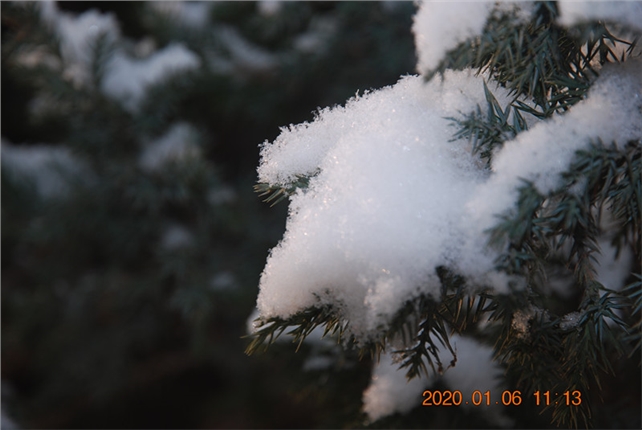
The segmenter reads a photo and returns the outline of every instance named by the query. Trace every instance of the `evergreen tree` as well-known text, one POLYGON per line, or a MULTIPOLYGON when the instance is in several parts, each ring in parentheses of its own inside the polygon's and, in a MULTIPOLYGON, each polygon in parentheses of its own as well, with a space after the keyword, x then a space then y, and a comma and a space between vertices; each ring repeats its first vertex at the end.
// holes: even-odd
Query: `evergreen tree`
POLYGON ((357 357, 372 357, 375 365, 370 386, 363 392, 363 420, 376 427, 472 427, 482 426, 640 428, 641 241, 640 232, 642 193, 642 65, 636 43, 642 31, 642 10, 639 2, 585 4, 568 2, 435 4, 427 2, 420 6, 413 24, 421 78, 406 77, 391 87, 353 98, 343 107, 318 111, 314 121, 286 128, 274 142, 263 144, 257 191, 269 202, 290 201, 288 224, 282 242, 272 250, 264 269, 248 353, 264 348, 287 332, 299 347, 312 338, 331 351, 311 350, 333 370, 341 363, 354 363, 357 357), (340 345, 332 349, 323 336, 340 345))

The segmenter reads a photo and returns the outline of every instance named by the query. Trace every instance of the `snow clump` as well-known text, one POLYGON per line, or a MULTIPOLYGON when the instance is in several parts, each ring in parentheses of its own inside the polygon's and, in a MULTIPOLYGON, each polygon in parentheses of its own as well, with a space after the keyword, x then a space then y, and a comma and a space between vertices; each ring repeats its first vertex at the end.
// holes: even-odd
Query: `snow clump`
POLYGON ((494 6, 494 2, 453 2, 423 1, 414 17, 413 30, 418 57, 417 70, 423 74, 435 68, 448 51, 456 48, 458 44, 470 38, 481 34, 488 17, 494 6))
MULTIPOLYGON (((285 236, 279 245, 272 250, 261 278, 258 305, 262 317, 286 316, 322 302, 333 304, 343 311, 353 333, 363 335, 374 330, 405 302, 421 293, 438 294, 440 283, 433 269, 440 265, 452 265, 462 259, 463 250, 458 247, 463 231, 465 205, 473 197, 474 185, 484 183, 488 174, 472 154, 466 142, 451 142, 454 129, 447 118, 485 104, 482 76, 476 76, 470 71, 448 71, 443 79, 426 83, 418 76, 403 77, 396 85, 352 99, 344 106, 319 112, 315 121, 284 129, 274 143, 262 145, 259 181, 279 185, 287 185, 300 176, 313 176, 308 187, 292 196, 285 236)), ((466 267, 482 277, 484 271, 492 271, 493 255, 477 248, 473 252, 486 255, 486 267, 466 267)), ((504 106, 508 99, 505 90, 493 86, 492 90, 504 106)))
POLYGON ((642 2, 636 1, 588 1, 566 0, 558 0, 557 5, 560 12, 559 24, 566 26, 571 26, 580 23, 592 20, 601 20, 609 22, 617 22, 638 30, 642 30, 642 2))
POLYGON ((428 385, 428 381, 422 378, 407 379, 404 371, 399 369, 399 364, 390 353, 381 354, 379 362, 374 367, 370 384, 363 393, 363 411, 367 414, 370 421, 374 421, 397 412, 406 413, 421 404, 422 392, 428 385))

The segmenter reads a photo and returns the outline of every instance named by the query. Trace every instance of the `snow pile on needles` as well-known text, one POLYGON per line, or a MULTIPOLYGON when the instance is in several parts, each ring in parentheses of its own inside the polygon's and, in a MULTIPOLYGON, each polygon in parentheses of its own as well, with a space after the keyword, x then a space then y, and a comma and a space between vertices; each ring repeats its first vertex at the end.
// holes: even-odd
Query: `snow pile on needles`
MULTIPOLYGON (((402 78, 396 85, 352 99, 345 106, 321 111, 314 122, 285 129, 273 144, 264 144, 259 175, 260 182, 285 185, 300 176, 313 175, 308 187, 292 195, 286 233, 280 244, 272 250, 261 280, 258 306, 263 317, 288 316, 307 307, 327 302, 340 307, 355 334, 362 336, 374 330, 406 301, 421 293, 438 294, 440 284, 433 268, 456 263, 467 250, 458 247, 464 233, 466 203, 474 197, 475 186, 483 184, 489 176, 464 142, 450 142, 454 129, 445 117, 454 116, 484 104, 483 79, 469 71, 455 72, 446 72, 443 82, 436 79, 427 84, 418 76, 402 78)), ((485 258, 475 258, 475 262, 484 261, 488 272, 492 269, 492 254, 481 251, 485 258)), ((507 96, 501 88, 491 88, 499 96, 507 96)), ((479 274, 478 267, 469 267, 479 274)))

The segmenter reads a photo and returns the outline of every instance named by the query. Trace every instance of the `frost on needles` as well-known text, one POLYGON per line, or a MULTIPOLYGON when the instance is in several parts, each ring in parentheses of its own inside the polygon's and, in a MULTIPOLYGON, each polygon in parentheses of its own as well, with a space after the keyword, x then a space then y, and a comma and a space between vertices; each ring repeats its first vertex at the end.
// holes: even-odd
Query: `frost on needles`
MULTIPOLYGON (((619 4, 616 9, 581 7, 576 3, 471 4, 423 2, 413 24, 421 76, 403 76, 395 85, 353 97, 345 105, 319 110, 313 122, 285 127, 275 141, 262 144, 258 189, 273 200, 289 197, 289 213, 284 238, 270 253, 260 281, 253 349, 290 328, 299 342, 318 325, 341 337, 345 344, 388 354, 380 366, 403 367, 401 375, 430 378, 428 366, 437 373, 451 372, 445 350, 458 362, 471 362, 497 369, 500 364, 514 370, 519 356, 516 345, 544 326, 549 336, 568 336, 556 352, 540 350, 560 362, 531 376, 517 369, 523 388, 532 392, 551 377, 587 388, 591 381, 572 372, 562 349, 581 347, 571 331, 610 333, 605 339, 621 346, 633 338, 622 337, 639 325, 639 306, 617 314, 615 301, 639 298, 623 285, 635 278, 633 261, 640 261, 640 140, 642 136, 642 63, 633 41, 640 35, 641 10, 638 4, 619 4), (577 310, 560 316, 545 307, 543 298, 556 294, 568 298, 575 290, 583 299, 577 310), (496 363, 469 329, 494 335, 496 363), (448 338, 456 331, 466 345, 459 354, 448 338), (496 62, 498 58, 533 65, 517 70, 496 62)), ((372 420, 407 408, 399 391, 409 390, 419 396, 430 380, 411 386, 379 367, 375 375, 387 375, 364 393, 364 410, 372 420)), ((607 359, 599 345, 585 346, 589 366, 604 366, 607 359)), ((556 423, 575 425, 587 414, 560 411, 556 423)), ((469 378, 461 378, 458 389, 476 390, 469 378)), ((494 371, 486 371, 489 387, 496 383, 494 371)))

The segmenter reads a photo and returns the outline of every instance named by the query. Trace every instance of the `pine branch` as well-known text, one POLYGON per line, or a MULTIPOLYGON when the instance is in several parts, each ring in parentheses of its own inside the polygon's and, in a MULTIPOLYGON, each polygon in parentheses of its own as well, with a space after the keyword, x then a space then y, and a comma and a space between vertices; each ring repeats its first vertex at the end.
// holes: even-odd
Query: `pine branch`
POLYGON ((92 54, 91 59, 91 68, 90 66, 91 79, 94 89, 98 90, 99 89, 109 61, 115 51, 116 47, 114 40, 109 35, 106 31, 98 35, 92 40, 91 47, 92 54))
POLYGON ((569 265, 574 271, 579 285, 587 285, 592 279, 594 270, 590 255, 597 250, 598 220, 594 215, 595 208, 599 209, 608 203, 619 227, 616 238, 618 244, 623 240, 631 243, 634 249, 640 249, 640 202, 642 198, 642 188, 639 179, 642 168, 641 155, 642 149, 639 144, 628 143, 622 151, 613 144, 609 149, 598 143, 591 145, 588 150, 578 151, 568 170, 562 174, 563 184, 547 196, 543 196, 526 180, 520 189, 516 208, 500 217, 502 221, 489 231, 489 244, 506 250, 497 260, 498 267, 507 272, 526 274, 542 267, 551 250, 560 250, 568 239, 573 243, 568 257, 569 265), (579 194, 568 190, 585 180, 587 185, 579 194))
POLYGON ((523 186, 518 189, 519 195, 516 208, 507 213, 500 216, 501 221, 488 231, 489 237, 489 245, 497 248, 506 250, 496 259, 496 266, 508 274, 516 274, 525 275, 542 270, 543 264, 538 255, 547 254, 549 247, 546 238, 550 233, 540 219, 540 215, 545 199, 530 182, 523 180, 523 186))
POLYGON ((567 385, 561 389, 568 391, 578 390, 582 395, 582 403, 569 408, 560 397, 557 405, 553 404, 553 421, 557 426, 565 425, 577 428, 580 423, 586 427, 591 426, 591 397, 589 393, 595 392, 599 394, 602 390, 600 373, 615 374, 611 362, 624 355, 623 347, 620 337, 616 332, 617 328, 626 329, 626 324, 612 311, 625 307, 620 299, 595 282, 592 287, 597 292, 601 290, 605 292, 602 296, 596 295, 587 295, 579 310, 581 316, 578 321, 576 327, 571 327, 569 332, 565 335, 562 341, 564 359, 561 363, 560 378, 567 385), (608 320, 615 322, 616 328, 609 326, 608 320))
POLYGON ((504 296, 498 301, 489 320, 501 323, 500 333, 495 344, 496 358, 507 367, 508 372, 515 375, 515 383, 521 390, 531 393, 538 391, 543 391, 561 389, 559 364, 563 359, 563 350, 561 346, 561 334, 557 328, 560 321, 546 312, 538 310, 527 303, 526 295, 522 294, 512 300, 504 296))
POLYGON ((401 360, 401 368, 407 368, 406 375, 408 379, 419 377, 422 373, 429 377, 428 366, 434 374, 442 374, 447 368, 455 366, 457 361, 456 352, 452 347, 449 341, 449 333, 453 331, 461 333, 467 329, 469 325, 477 323, 487 311, 488 304, 492 302, 493 296, 484 291, 473 293, 469 291, 464 278, 446 267, 441 266, 436 269, 442 285, 442 290, 440 300, 424 295, 405 303, 404 307, 398 312, 390 324, 384 340, 397 338, 400 334, 405 345, 412 345, 392 352, 401 360), (445 369, 439 354, 440 347, 445 347, 454 357, 445 369))
POLYGON ((640 256, 640 238, 642 218, 642 185, 639 179, 642 175, 642 146, 639 141, 630 141, 619 150, 614 143, 607 147, 599 140, 590 144, 589 149, 577 151, 576 157, 563 177, 569 185, 575 184, 583 180, 587 180, 586 191, 590 196, 590 204, 598 209, 598 217, 604 205, 608 205, 612 216, 617 222, 618 229, 615 233, 614 243, 618 250, 626 243, 631 244, 639 260, 640 256))
POLYGON ((478 73, 489 71, 493 79, 510 90, 516 96, 523 96, 533 101, 535 108, 516 100, 514 107, 539 118, 547 118, 558 112, 567 110, 585 97, 593 78, 598 75, 594 65, 622 61, 632 54, 637 40, 629 41, 615 37, 603 23, 599 22, 583 25, 571 30, 562 29, 555 23, 558 13, 555 2, 538 2, 530 21, 525 24, 517 19, 514 12, 500 12, 495 10, 485 25, 482 36, 461 43, 445 57, 435 70, 425 76, 428 81, 437 73, 441 74, 448 69, 461 70, 470 67, 477 69, 478 73), (613 50, 621 44, 627 47, 626 53, 618 59, 613 50))
POLYGON ((631 317, 636 319, 635 320, 634 324, 630 327, 628 335, 624 337, 623 341, 633 344, 632 349, 629 354, 629 358, 632 357, 635 352, 641 350, 642 340, 642 274, 632 274, 637 280, 622 289, 621 294, 629 301, 631 308, 631 317))
POLYGON ((347 323, 332 306, 326 305, 321 306, 312 307, 299 312, 287 318, 273 317, 264 320, 258 319, 254 321, 257 326, 257 330, 252 334, 247 337, 252 339, 245 352, 248 356, 258 351, 262 345, 265 351, 286 330, 290 330, 287 334, 293 337, 293 342, 297 344, 297 352, 307 336, 311 334, 313 330, 320 326, 325 326, 323 337, 328 335, 337 336, 340 343, 347 327, 347 323))
MULTIPOLYGON (((595 281, 592 254, 597 251, 598 221, 594 218, 595 209, 609 202, 621 229, 621 235, 631 239, 635 248, 639 247, 639 235, 630 234, 639 228, 639 221, 630 219, 629 214, 639 213, 634 174, 639 171, 640 145, 628 144, 622 149, 593 144, 588 150, 578 151, 568 171, 562 175, 565 184, 547 196, 540 195, 532 184, 527 183, 521 188, 517 206, 491 233, 491 242, 508 244, 508 249, 497 264, 508 273, 520 271, 526 275, 532 287, 536 287, 535 278, 531 275, 534 270, 547 264, 552 250, 559 250, 566 241, 571 240, 570 250, 566 258, 568 266, 573 269, 576 284, 584 289, 584 300, 579 310, 579 322, 569 330, 554 317, 540 315, 539 320, 530 318, 529 345, 520 344, 505 326, 497 348, 500 359, 518 373, 517 382, 529 387, 529 381, 544 381, 544 385, 533 386, 530 390, 550 390, 552 386, 563 383, 559 390, 570 391, 577 390, 587 396, 581 405, 569 408, 563 399, 551 404, 553 421, 558 425, 590 425, 591 407, 588 395, 592 387, 600 387, 600 373, 613 373, 611 362, 624 355, 624 337, 618 334, 629 330, 625 322, 614 312, 624 307, 622 301, 595 281), (569 188, 582 180, 587 184, 580 192, 570 192, 569 188), (606 323, 610 320, 616 323, 617 328, 613 329, 606 323), (628 200, 620 198, 623 188, 628 200), (547 363, 544 368, 539 368, 539 363, 547 363), (560 339, 563 350, 559 351, 560 339)), ((492 314, 493 319, 507 316, 492 314)))
POLYGON ((439 310, 439 314, 443 317, 444 321, 457 333, 461 333, 468 330, 469 326, 476 324, 486 316, 489 307, 495 298, 488 290, 482 288, 473 291, 465 278, 447 267, 440 266, 435 268, 441 283, 441 300, 442 306, 439 310))
POLYGON ((422 296, 418 301, 417 308, 420 321, 418 325, 418 331, 414 337, 414 343, 411 347, 400 350, 394 351, 395 355, 398 355, 401 361, 400 369, 407 368, 406 375, 409 380, 419 376, 422 373, 430 377, 426 364, 427 363, 434 374, 442 374, 445 370, 440 358, 438 342, 444 347, 448 348, 453 357, 453 359, 448 367, 456 365, 456 355, 454 350, 450 344, 445 322, 439 311, 441 304, 426 296, 422 296))
POLYGON ((490 170, 492 162, 492 153, 496 147, 501 147, 505 141, 513 139, 518 134, 527 129, 527 124, 519 109, 511 103, 504 110, 484 82, 484 91, 487 104, 487 113, 484 118, 479 105, 476 110, 461 119, 457 119, 452 117, 446 118, 453 122, 459 129, 451 141, 463 138, 468 139, 472 144, 472 154, 480 153, 481 158, 486 160, 487 166, 490 170))
MULTIPOLYGON (((358 346, 360 359, 367 355, 378 361, 381 354, 392 339, 401 339, 404 345, 413 345, 393 352, 401 362, 400 368, 407 368, 406 376, 410 379, 417 377, 422 373, 428 375, 428 366, 435 373, 440 374, 456 363, 456 354, 449 341, 449 326, 460 332, 465 330, 469 324, 477 323, 486 311, 492 296, 485 292, 471 294, 466 288, 464 278, 441 266, 437 270, 442 282, 442 297, 440 302, 425 294, 406 302, 386 326, 381 326, 382 333, 377 337, 364 343, 360 343, 351 335, 347 340, 348 345, 358 346), (442 362, 438 351, 445 346, 454 357, 446 368, 442 362)), ((249 356, 263 347, 267 350, 268 346, 287 330, 299 347, 307 336, 319 326, 325 326, 324 335, 337 335, 339 343, 345 336, 348 324, 332 306, 320 306, 309 308, 287 318, 274 317, 266 320, 257 319, 254 324, 259 324, 257 331, 249 336, 252 340, 245 351, 249 356)))
POLYGON ((263 197, 267 196, 263 201, 270 204, 271 207, 282 201, 295 193, 298 189, 305 189, 308 187, 311 177, 299 175, 297 175, 295 181, 288 186, 276 186, 265 183, 260 183, 254 186, 254 191, 259 193, 259 197, 263 197))

